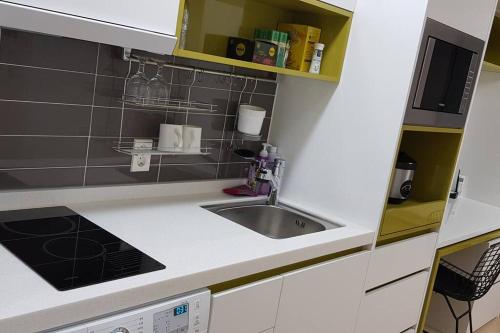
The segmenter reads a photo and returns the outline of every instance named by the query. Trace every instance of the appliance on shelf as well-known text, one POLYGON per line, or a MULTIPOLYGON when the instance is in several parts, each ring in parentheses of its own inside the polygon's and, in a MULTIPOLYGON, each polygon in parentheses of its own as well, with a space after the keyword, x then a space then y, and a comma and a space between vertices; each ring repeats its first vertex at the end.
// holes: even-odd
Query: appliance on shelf
POLYGON ((404 124, 409 124, 456 128, 463 128, 465 124, 476 81, 480 70, 481 60, 485 42, 470 35, 428 18, 426 22, 405 116, 404 124))
POLYGON ((43 208, 7 211, 0 212, 0 243, 13 254, 52 286, 60 291, 64 291, 95 284, 165 269, 164 265, 112 234, 66 207, 49 207, 43 208))
POLYGON ((208 325, 210 308, 210 291, 207 289, 202 289, 193 292, 175 297, 152 305, 106 317, 102 319, 88 322, 83 324, 65 329, 49 332, 52 333, 206 333, 208 329, 208 325))
POLYGON ((410 156, 403 152, 399 152, 396 167, 393 178, 392 184, 389 196, 389 203, 394 204, 399 204, 407 200, 411 192, 413 179, 417 165, 416 161, 411 158, 410 156))

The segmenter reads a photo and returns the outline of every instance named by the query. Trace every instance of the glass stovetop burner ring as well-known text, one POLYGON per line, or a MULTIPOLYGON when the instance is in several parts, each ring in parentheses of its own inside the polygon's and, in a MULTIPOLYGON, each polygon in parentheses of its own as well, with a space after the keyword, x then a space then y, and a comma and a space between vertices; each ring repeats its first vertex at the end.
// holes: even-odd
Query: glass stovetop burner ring
POLYGON ((42 245, 45 252, 55 257, 66 260, 90 260, 104 255, 106 251, 105 247, 97 241, 91 239, 75 237, 61 237, 48 240, 42 245))
POLYGON ((68 233, 75 230, 76 225, 75 221, 68 218, 63 217, 56 223, 52 223, 49 228, 46 227, 44 228, 42 223, 34 224, 36 223, 29 223, 32 221, 21 221, 25 223, 21 223, 20 221, 11 222, 7 222, 3 223, 3 227, 11 232, 23 235, 32 236, 49 236, 68 233))

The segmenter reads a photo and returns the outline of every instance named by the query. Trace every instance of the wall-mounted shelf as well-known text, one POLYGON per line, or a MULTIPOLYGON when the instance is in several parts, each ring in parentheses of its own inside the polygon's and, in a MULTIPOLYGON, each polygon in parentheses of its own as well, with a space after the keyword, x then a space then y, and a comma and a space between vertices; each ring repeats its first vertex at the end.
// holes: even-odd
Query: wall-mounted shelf
POLYGON ((214 148, 200 148, 200 152, 195 152, 173 151, 161 151, 157 149, 138 149, 119 147, 114 147, 113 149, 118 152, 131 156, 136 155, 140 155, 163 156, 197 156, 201 155, 202 156, 211 154, 210 150, 214 148))
POLYGON ((222 56, 207 54, 199 52, 177 49, 173 52, 177 56, 212 62, 258 70, 276 73, 279 74, 288 75, 318 80, 333 82, 338 82, 341 77, 322 74, 312 74, 307 72, 303 72, 286 68, 282 68, 271 66, 255 63, 233 59, 222 56))
POLYGON ((190 111, 207 112, 212 113, 217 111, 218 105, 189 101, 169 99, 156 99, 152 101, 144 99, 137 101, 132 101, 124 96, 118 101, 126 105, 142 108, 152 109, 169 110, 190 111))
POLYGON ((463 134, 463 129, 403 125, 398 150, 403 151, 413 158, 417 163, 410 199, 400 204, 386 204, 378 239, 379 243, 398 239, 415 233, 438 228, 442 221, 463 134))
POLYGON ((251 135, 240 132, 236 130, 233 130, 231 133, 231 138, 232 140, 247 141, 262 141, 262 135, 251 135))
POLYGON ((199 0, 195 1, 181 0, 178 19, 177 36, 181 36, 185 5, 189 8, 189 21, 184 50, 177 47, 173 55, 235 66, 324 81, 336 82, 340 80, 353 13, 317 0, 234 0, 229 2, 222 0, 199 0), (285 68, 281 68, 227 58, 226 49, 228 37, 240 37, 248 39, 253 39, 254 28, 276 29, 279 22, 283 22, 311 25, 322 29, 321 40, 326 46, 323 57, 321 73, 318 75, 285 68))

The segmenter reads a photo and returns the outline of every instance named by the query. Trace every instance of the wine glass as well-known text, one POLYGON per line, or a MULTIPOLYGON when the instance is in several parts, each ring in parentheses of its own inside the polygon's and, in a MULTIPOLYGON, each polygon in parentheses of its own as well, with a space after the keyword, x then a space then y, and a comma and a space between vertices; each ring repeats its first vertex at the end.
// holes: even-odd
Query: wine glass
POLYGON ((136 56, 139 62, 138 72, 128 79, 126 84, 124 96, 124 100, 129 102, 143 104, 148 97, 148 90, 149 92, 148 83, 148 79, 145 73, 145 67, 147 59, 146 57, 142 57, 136 56))
POLYGON ((161 104, 167 105, 167 99, 169 95, 169 89, 167 84, 163 75, 163 71, 165 62, 158 60, 154 60, 157 65, 157 72, 155 76, 148 82, 148 101, 150 104, 163 105, 161 104))

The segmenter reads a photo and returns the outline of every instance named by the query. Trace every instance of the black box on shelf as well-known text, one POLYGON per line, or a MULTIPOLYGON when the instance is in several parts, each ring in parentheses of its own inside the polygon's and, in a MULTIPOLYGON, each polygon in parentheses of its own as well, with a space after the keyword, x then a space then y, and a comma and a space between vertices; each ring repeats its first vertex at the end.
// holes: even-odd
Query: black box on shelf
POLYGON ((229 37, 228 41, 227 52, 227 57, 233 59, 241 60, 246 61, 252 61, 254 52, 255 42, 250 40, 241 38, 233 37, 229 37))

